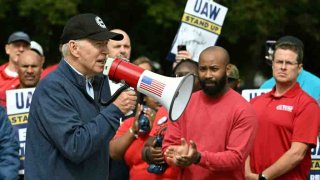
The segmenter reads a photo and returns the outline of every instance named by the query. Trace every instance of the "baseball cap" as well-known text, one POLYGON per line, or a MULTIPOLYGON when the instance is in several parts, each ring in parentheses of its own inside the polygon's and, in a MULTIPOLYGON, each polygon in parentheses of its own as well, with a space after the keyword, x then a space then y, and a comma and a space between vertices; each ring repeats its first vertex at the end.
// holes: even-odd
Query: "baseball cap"
POLYGON ((39 54, 39 55, 44 56, 44 53, 42 48, 40 44, 35 41, 31 41, 30 44, 30 49, 33 50, 39 54))
POLYGON ((84 14, 81 14, 74 16, 70 19, 67 22, 63 30, 61 37, 61 43, 64 44, 70 41, 71 40, 76 40, 86 38, 94 40, 106 40, 110 39, 115 40, 121 40, 123 39, 123 35, 118 33, 110 32, 103 21, 100 17, 94 14, 88 13, 84 14))
POLYGON ((286 36, 284 36, 278 39, 276 43, 276 44, 280 44, 281 42, 281 44, 288 43, 293 44, 302 48, 303 50, 304 46, 304 45, 302 41, 296 37, 288 35, 286 36))
POLYGON ((232 64, 228 64, 227 75, 228 78, 237 79, 241 78, 239 76, 239 72, 238 68, 234 65, 232 64))
POLYGON ((18 41, 23 41, 29 44, 30 44, 30 39, 29 35, 24 32, 20 31, 18 31, 13 33, 9 36, 8 40, 8 44, 18 41))

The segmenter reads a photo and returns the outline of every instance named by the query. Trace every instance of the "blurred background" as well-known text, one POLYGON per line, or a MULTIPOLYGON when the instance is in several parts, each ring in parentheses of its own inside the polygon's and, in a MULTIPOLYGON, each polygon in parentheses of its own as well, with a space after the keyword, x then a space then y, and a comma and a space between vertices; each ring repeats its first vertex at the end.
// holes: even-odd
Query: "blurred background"
MULTIPOLYGON (((159 0, 155 1, 149 0, 129 0, 123 1, 113 0, 41 0, 0 0, 0 43, 2 47, 0 54, 0 65, 8 60, 4 48, 10 33, 20 30, 29 34, 32 39, 40 43, 44 48, 46 59, 45 67, 60 61, 60 54, 58 49, 60 36, 65 22, 72 16, 79 13, 95 13, 101 17, 109 29, 120 28, 128 32, 131 39, 132 49, 132 60, 143 54, 161 65, 160 72, 165 75, 170 75, 172 62, 165 60, 170 48, 179 27, 181 19, 187 0, 159 0)), ((267 78, 271 77, 271 68, 265 60, 265 40, 275 40, 284 35, 293 35, 301 39, 305 45, 304 68, 318 76, 320 75, 320 48, 320 0, 271 0, 267 1, 261 0, 215 0, 229 9, 222 28, 222 32, 216 44, 222 46, 229 51, 232 63, 238 66, 242 82, 242 89, 255 88, 267 78)))

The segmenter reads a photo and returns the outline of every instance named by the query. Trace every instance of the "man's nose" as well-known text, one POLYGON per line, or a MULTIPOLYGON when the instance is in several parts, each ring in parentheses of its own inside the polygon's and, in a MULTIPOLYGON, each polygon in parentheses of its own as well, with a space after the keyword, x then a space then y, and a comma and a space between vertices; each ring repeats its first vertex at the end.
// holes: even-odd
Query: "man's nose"
POLYGON ((26 47, 22 45, 21 44, 18 48, 19 51, 25 51, 26 49, 26 47))
POLYGON ((108 49, 107 46, 103 46, 101 50, 101 53, 105 55, 109 54, 108 53, 108 49))
POLYGON ((30 65, 27 69, 28 74, 29 73, 33 73, 34 71, 34 70, 30 65))
POLYGON ((281 69, 286 69, 286 61, 283 61, 282 66, 281 64, 281 69))
POLYGON ((120 48, 120 52, 123 53, 125 53, 126 52, 126 48, 125 50, 124 46, 121 46, 120 48))
POLYGON ((208 78, 212 78, 213 76, 211 71, 207 70, 205 73, 205 77, 208 78))

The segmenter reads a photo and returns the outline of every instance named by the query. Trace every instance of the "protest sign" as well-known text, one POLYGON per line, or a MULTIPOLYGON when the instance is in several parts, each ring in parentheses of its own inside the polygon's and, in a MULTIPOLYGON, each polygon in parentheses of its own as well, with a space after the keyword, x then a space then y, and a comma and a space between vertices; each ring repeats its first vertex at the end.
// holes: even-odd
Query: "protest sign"
POLYGON ((243 89, 241 95, 248 101, 249 101, 254 98, 254 97, 259 96, 262 94, 269 92, 272 89, 243 89))
POLYGON ((221 32, 222 27, 228 8, 225 7, 211 0, 189 0, 186 5, 184 13, 182 17, 181 25, 175 38, 171 50, 170 54, 177 54, 177 45, 186 45, 187 50, 193 55, 192 58, 193 60, 198 61, 199 55, 204 49, 215 44, 221 32))
POLYGON ((24 174, 24 170, 25 150, 26 138, 27 126, 29 111, 29 110, 31 103, 33 93, 35 89, 36 88, 26 88, 28 89, 24 89, 8 90, 6 91, 7 105, 7 112, 9 120, 10 120, 13 127, 17 134, 19 141, 20 147, 19 154, 20 158, 20 162, 21 162, 19 170, 19 174, 24 174))

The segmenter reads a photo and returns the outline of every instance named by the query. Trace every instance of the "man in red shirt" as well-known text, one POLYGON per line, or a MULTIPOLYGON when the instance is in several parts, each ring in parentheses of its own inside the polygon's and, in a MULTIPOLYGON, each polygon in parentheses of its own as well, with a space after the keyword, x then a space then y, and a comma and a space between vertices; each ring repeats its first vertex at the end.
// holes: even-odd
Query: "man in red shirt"
MULTIPOLYGON (((149 133, 150 137, 145 144, 142 152, 142 156, 143 160, 149 164, 148 171, 157 174, 155 179, 176 180, 179 173, 179 168, 172 166, 167 166, 164 159, 162 152, 162 140, 165 133, 168 125, 171 121, 169 119, 169 115, 166 109, 162 105, 157 112, 152 126, 151 132, 149 133)), ((193 74, 195 78, 195 81, 193 85, 193 93, 201 89, 201 87, 198 78, 198 63, 190 59, 188 59, 178 62, 173 70, 173 77, 181 77, 186 75, 189 73, 193 74)))
POLYGON ((15 89, 17 88, 19 84, 19 80, 17 71, 17 67, 18 59, 21 53, 23 53, 25 50, 30 48, 30 37, 25 33, 21 31, 19 31, 11 34, 8 39, 8 42, 5 47, 6 54, 9 56, 9 61, 6 63, 0 66, 0 104, 4 105, 6 95, 5 92, 10 89, 15 89))
POLYGON ((311 164, 311 148, 316 146, 318 129, 319 108, 315 100, 302 90, 297 80, 297 78, 302 69, 303 51, 303 43, 295 37, 291 36, 284 36, 278 40, 275 46, 272 63, 273 77, 275 78, 276 84, 270 92, 255 98, 251 101, 256 111, 258 119, 258 127, 257 134, 252 151, 246 162, 246 175, 247 179, 260 179, 258 180, 273 179, 289 180, 296 179, 307 179, 311 164))
POLYGON ((163 149, 165 156, 167 162, 181 168, 180 174, 178 175, 178 179, 199 179, 203 180, 222 179, 226 180, 245 179, 244 169, 246 158, 251 150, 257 125, 256 116, 252 107, 241 95, 229 87, 227 83, 227 66, 229 62, 229 54, 224 48, 216 46, 208 48, 201 52, 199 59, 199 78, 202 89, 193 94, 186 109, 178 121, 169 124, 163 143, 163 149))

